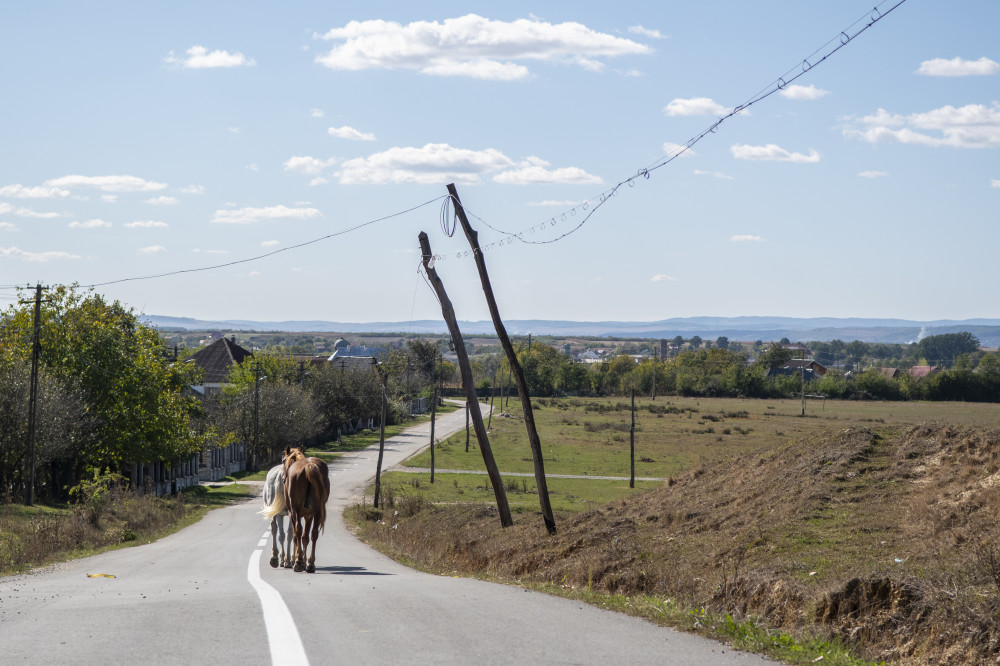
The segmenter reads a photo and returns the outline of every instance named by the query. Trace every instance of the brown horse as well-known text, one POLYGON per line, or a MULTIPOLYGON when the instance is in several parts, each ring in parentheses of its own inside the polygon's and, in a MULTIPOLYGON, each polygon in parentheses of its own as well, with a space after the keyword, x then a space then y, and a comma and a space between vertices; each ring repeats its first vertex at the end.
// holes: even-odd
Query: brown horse
POLYGON ((306 456, 300 448, 292 449, 286 447, 283 463, 285 473, 284 494, 286 508, 290 522, 289 529, 293 532, 292 537, 293 547, 292 558, 294 571, 315 573, 315 548, 319 533, 324 527, 326 515, 326 505, 330 492, 330 484, 327 465, 322 459, 306 456), (306 564, 306 551, 311 536, 312 548, 306 564))

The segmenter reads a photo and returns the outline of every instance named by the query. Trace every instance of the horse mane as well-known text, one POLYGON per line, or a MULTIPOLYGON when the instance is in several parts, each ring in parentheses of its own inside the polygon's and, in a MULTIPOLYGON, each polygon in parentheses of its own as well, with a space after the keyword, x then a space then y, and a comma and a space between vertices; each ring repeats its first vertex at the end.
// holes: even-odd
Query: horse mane
POLYGON ((293 448, 286 447, 285 454, 283 458, 283 463, 284 471, 286 474, 290 466, 297 460, 304 460, 307 458, 301 448, 293 448))

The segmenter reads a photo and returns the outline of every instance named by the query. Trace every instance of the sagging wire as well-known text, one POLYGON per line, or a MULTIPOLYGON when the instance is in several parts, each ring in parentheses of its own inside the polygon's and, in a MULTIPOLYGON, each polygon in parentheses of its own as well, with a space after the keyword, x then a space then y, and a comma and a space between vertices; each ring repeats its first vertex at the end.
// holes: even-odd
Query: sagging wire
POLYGON ((377 223, 410 213, 438 201, 443 198, 449 198, 450 195, 442 195, 413 207, 361 223, 350 228, 255 256, 214 265, 188 269, 184 269, 149 275, 125 278, 86 285, 80 285, 84 288, 92 288, 127 282, 154 279, 173 276, 183 274, 214 270, 256 261, 282 253, 294 250, 350 233, 377 223))
POLYGON ((681 156, 708 135, 716 133, 723 122, 780 91, 825 61, 904 3, 907 0, 884 0, 868 12, 760 91, 716 120, 701 132, 669 152, 607 190, 561 214, 558 221, 556 216, 518 232, 511 232, 498 229, 473 213, 463 204, 466 212, 491 229, 505 236, 509 244, 514 239, 526 244, 541 245, 555 243, 576 232, 611 198, 617 195, 622 186, 634 187, 639 182, 650 179, 652 172, 665 166, 681 156), (556 237, 546 240, 533 240, 524 236, 566 222, 577 215, 578 208, 583 214, 578 222, 556 237), (883 8, 892 2, 891 7, 883 8))

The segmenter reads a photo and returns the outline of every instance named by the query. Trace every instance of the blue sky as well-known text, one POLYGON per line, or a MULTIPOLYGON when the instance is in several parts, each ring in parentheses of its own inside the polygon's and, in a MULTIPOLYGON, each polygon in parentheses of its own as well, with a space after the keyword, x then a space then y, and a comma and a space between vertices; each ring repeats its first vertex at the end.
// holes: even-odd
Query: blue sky
POLYGON ((3 98, 0 112, 0 307, 16 298, 12 285, 81 283, 148 314, 264 320, 401 321, 441 317, 432 293, 419 274, 418 232, 428 232, 439 272, 462 319, 489 319, 463 234, 449 237, 442 228, 442 196, 454 181, 479 233, 502 314, 506 319, 649 320, 689 316, 898 317, 912 319, 999 317, 996 256, 1000 241, 1000 7, 996 1, 884 3, 884 17, 818 66, 807 68, 871 18, 871 2, 722 2, 711 3, 203 2, 8 2, 0 9, 3 98), (775 87, 781 77, 781 89, 689 144, 738 106, 775 87))

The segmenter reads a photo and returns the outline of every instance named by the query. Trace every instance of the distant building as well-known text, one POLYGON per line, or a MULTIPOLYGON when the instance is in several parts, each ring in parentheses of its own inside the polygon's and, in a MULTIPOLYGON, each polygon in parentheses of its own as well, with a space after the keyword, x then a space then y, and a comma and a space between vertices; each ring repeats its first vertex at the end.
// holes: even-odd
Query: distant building
POLYGON ((939 371, 939 367, 927 365, 929 366, 912 366, 907 372, 910 376, 919 379, 926 377, 939 371))
POLYGON ((888 379, 896 379, 900 376, 900 372, 898 368, 881 368, 877 370, 882 376, 888 379))
POLYGON ((208 345, 191 355, 185 362, 193 362, 204 371, 203 383, 191 388, 200 395, 210 395, 221 390, 232 366, 241 364, 248 358, 253 357, 253 353, 235 343, 235 335, 229 338, 223 337, 208 345))
POLYGON ((772 370, 770 374, 793 375, 797 375, 804 374, 805 379, 809 380, 821 377, 827 373, 827 369, 816 361, 811 359, 793 359, 781 366, 772 370))
POLYGON ((800 343, 786 343, 781 345, 783 349, 791 351, 793 354, 793 358, 800 359, 807 359, 812 357, 812 352, 804 345, 800 343))

